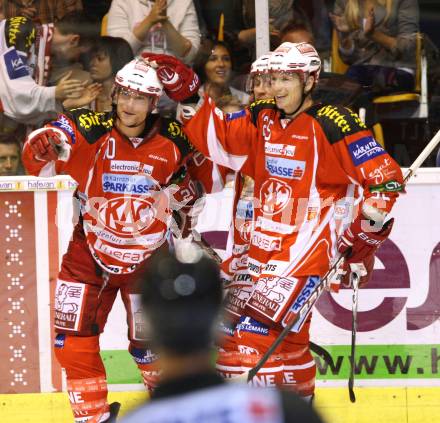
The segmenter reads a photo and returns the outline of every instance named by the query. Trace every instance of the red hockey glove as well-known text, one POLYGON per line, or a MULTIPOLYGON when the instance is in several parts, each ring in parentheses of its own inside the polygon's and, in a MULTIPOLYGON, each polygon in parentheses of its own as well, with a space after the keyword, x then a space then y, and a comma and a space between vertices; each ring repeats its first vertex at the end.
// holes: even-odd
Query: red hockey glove
POLYGON ((50 128, 42 128, 31 132, 27 138, 26 142, 29 146, 35 158, 41 161, 50 161, 62 159, 68 152, 68 146, 65 140, 66 136, 59 130, 50 128))
POLYGON ((373 232, 374 227, 369 225, 369 221, 364 216, 360 215, 355 220, 339 239, 337 248, 340 253, 346 255, 344 262, 343 269, 346 272, 341 281, 344 285, 349 285, 350 275, 354 264, 359 267, 363 267, 366 274, 361 275, 359 283, 361 286, 366 284, 370 278, 373 270, 375 252, 388 237, 393 226, 394 220, 393 218, 386 222, 380 230, 373 232))
POLYGON ((149 62, 152 66, 156 68, 158 78, 163 85, 166 93, 172 100, 179 102, 196 94, 200 85, 200 80, 195 72, 175 57, 163 54, 143 53, 142 57, 149 62))

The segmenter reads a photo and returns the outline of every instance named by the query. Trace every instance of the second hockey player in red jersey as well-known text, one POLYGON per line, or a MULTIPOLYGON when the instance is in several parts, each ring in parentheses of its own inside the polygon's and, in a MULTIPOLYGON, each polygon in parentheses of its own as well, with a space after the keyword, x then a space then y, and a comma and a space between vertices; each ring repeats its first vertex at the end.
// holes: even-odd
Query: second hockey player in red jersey
MULTIPOLYGON (((151 254, 166 241, 173 200, 179 207, 194 200, 194 191, 183 166, 192 149, 178 122, 161 118, 154 110, 163 88, 156 71, 142 60, 134 60, 117 73, 114 95, 114 111, 106 114, 79 109, 60 115, 57 120, 30 134, 24 146, 23 159, 27 171, 35 175, 50 175, 63 172, 70 175, 78 182, 77 196, 80 206, 80 219, 63 260, 57 284, 55 302, 55 353, 67 376, 67 388, 76 423, 110 421, 110 409, 107 400, 106 374, 100 355, 99 339, 116 296, 119 290, 127 312, 130 344, 129 350, 142 373, 146 387, 153 389, 158 374, 157 357, 145 344, 145 336, 139 297, 135 282, 151 254)), ((197 78, 192 87, 197 90, 197 78)))
MULTIPOLYGON (((236 351, 231 353, 231 362, 220 369, 227 377, 251 368, 277 337, 285 324, 307 308, 292 331, 253 380, 253 384, 280 385, 297 390, 301 396, 310 397, 314 391, 316 367, 309 350, 310 311, 317 297, 317 287, 339 253, 347 254, 346 266, 351 263, 360 263, 371 273, 372 256, 391 231, 392 221, 384 222, 403 186, 402 174, 396 163, 378 143, 356 114, 349 109, 340 106, 313 104, 311 94, 319 77, 321 61, 314 47, 306 43, 283 43, 270 57, 271 89, 275 99, 256 101, 242 112, 225 116, 207 96, 194 115, 185 126, 185 132, 197 149, 217 163, 248 175, 255 180, 254 223, 248 255, 248 273, 254 283, 250 291, 244 290, 237 303, 241 315, 234 333, 236 351), (338 238, 338 223, 349 211, 345 205, 355 196, 361 199, 360 206, 342 237, 338 238)), ((163 57, 157 56, 154 62, 161 63, 163 57)))

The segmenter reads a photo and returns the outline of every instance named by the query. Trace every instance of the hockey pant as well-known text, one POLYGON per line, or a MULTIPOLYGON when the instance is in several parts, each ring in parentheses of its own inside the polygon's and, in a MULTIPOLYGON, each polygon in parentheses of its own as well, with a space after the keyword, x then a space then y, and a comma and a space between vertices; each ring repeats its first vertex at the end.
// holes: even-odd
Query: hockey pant
MULTIPOLYGON (((316 365, 309 349, 309 338, 310 316, 299 333, 290 333, 280 345, 250 383, 255 386, 262 386, 267 387, 280 386, 294 391, 303 397, 310 398, 313 394, 315 385, 316 365)), ((282 331, 281 325, 270 327, 248 316, 242 316, 234 331, 233 336, 225 336, 219 350, 216 366, 219 373, 226 378, 232 378, 254 367, 262 356, 282 331)))
POLYGON ((103 331, 108 316, 118 292, 120 291, 127 314, 129 345, 129 350, 142 374, 145 386, 150 391, 155 387, 159 373, 157 357, 147 346, 144 333, 145 327, 139 294, 136 288, 137 277, 143 269, 139 269, 130 275, 110 275, 101 271, 95 264, 86 245, 82 241, 81 234, 76 230, 63 261, 56 288, 54 301, 55 354, 60 364, 65 370, 67 378, 67 390, 76 423, 96 423, 104 421, 109 417, 109 405, 107 401, 107 386, 105 369, 100 355, 99 336, 103 331))

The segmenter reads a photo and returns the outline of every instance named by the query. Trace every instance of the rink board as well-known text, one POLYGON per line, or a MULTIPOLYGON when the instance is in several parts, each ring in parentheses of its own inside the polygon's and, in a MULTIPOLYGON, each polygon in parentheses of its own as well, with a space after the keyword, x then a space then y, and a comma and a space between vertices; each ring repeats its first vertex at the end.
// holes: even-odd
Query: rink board
MULTIPOLYGON (((438 213, 440 209, 440 172, 436 169, 422 169, 407 187, 408 194, 400 198, 393 211, 396 223, 390 238, 379 251, 373 278, 368 287, 360 292, 356 385, 361 386, 440 386, 438 375, 440 363, 439 325, 440 301, 440 254, 436 254, 440 240, 438 213)), ((0 235, 2 239, 0 257, 3 272, 0 287, 0 306, 2 315, 7 317, 0 322, 0 328, 5 335, 0 347, 0 393, 51 392, 64 389, 61 371, 53 356, 50 325, 51 311, 50 300, 60 263, 71 234, 71 195, 74 184, 64 176, 49 180, 24 177, 8 181, 0 180, 0 235)), ((318 360, 318 386, 345 386, 348 369, 351 313, 351 290, 342 290, 337 294, 325 294, 321 299, 313 318, 312 339, 329 349, 334 359, 333 368, 318 360)), ((127 351, 125 314, 122 303, 118 298, 101 341, 102 353, 108 373, 109 382, 118 390, 141 389, 139 375, 127 351)), ((222 194, 210 197, 199 223, 199 231, 212 233, 224 240, 230 217, 232 193, 226 189, 222 194)))
MULTIPOLYGON (((440 423, 440 407, 438 399, 440 395, 440 388, 418 388, 394 387, 392 388, 360 388, 356 390, 357 400, 355 404, 350 403, 346 389, 338 388, 320 388, 316 389, 315 406, 317 410, 327 422, 344 423, 404 423, 440 423)), ((0 395, 0 414, 3 423, 56 423, 72 421, 72 416, 67 396, 63 393, 26 394, 0 395)), ((147 394, 143 392, 109 392, 109 402, 117 401, 122 404, 120 414, 123 415, 147 400, 147 394)))

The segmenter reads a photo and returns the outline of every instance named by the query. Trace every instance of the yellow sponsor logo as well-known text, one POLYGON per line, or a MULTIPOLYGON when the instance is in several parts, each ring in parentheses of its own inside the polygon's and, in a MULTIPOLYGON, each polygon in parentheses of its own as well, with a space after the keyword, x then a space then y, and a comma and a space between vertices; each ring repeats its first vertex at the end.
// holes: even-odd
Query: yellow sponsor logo
POLYGON ((85 129, 88 130, 95 126, 102 126, 107 129, 112 128, 113 124, 113 118, 106 119, 102 119, 104 113, 97 113, 89 112, 87 113, 81 114, 78 118, 80 126, 85 129))
MULTIPOLYGON (((328 105, 322 108, 318 111, 317 115, 321 117, 326 117, 336 124, 341 130, 344 133, 351 131, 351 128, 349 124, 346 119, 346 115, 339 112, 337 107, 328 105)), ((361 127, 365 128, 365 125, 361 121, 359 117, 354 113, 350 111, 350 114, 356 121, 361 127)))
POLYGON ((171 136, 175 137, 179 136, 185 139, 186 140, 188 140, 186 135, 183 131, 181 126, 176 122, 170 122, 168 126, 168 132, 171 136))
POLYGON ((26 22, 28 18, 22 17, 14 17, 9 19, 9 26, 8 37, 9 45, 15 45, 17 38, 17 36, 20 32, 20 25, 26 22))

